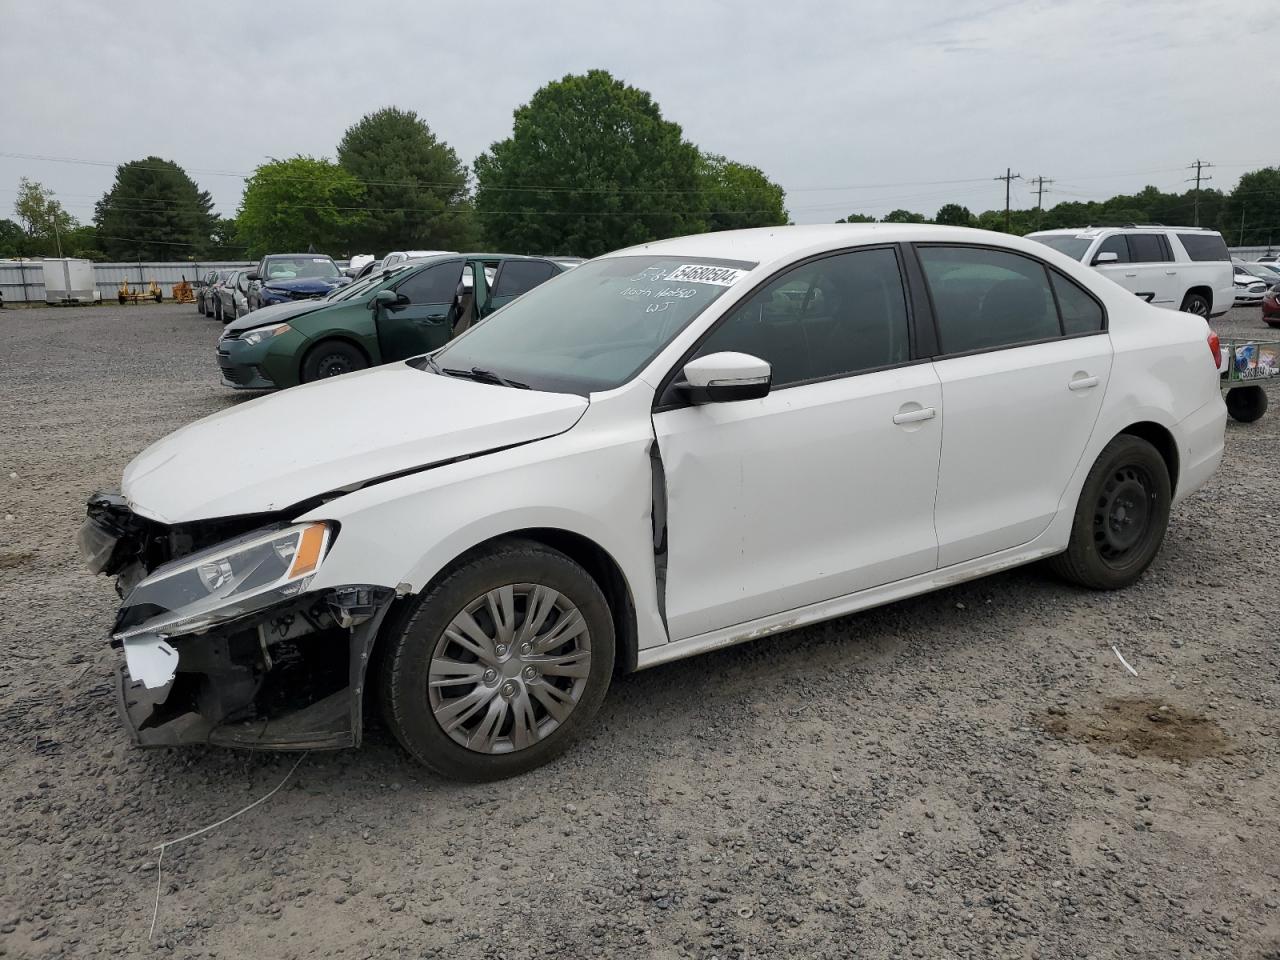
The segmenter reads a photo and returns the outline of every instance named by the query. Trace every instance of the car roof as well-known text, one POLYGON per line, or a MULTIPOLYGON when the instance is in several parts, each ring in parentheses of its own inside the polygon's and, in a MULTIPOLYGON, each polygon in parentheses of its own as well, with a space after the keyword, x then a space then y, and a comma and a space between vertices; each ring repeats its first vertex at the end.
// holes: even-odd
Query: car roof
POLYGON ((737 260, 763 264, 783 259, 790 259, 835 248, 879 243, 918 242, 941 242, 1001 245, 1042 255, 1043 246, 1017 236, 972 228, 922 224, 876 223, 872 224, 828 224, 768 227, 707 233, 650 242, 611 252, 606 257, 633 256, 643 254, 737 260))
POLYGON ((333 259, 329 255, 320 253, 278 253, 265 255, 263 259, 286 258, 314 258, 333 259))

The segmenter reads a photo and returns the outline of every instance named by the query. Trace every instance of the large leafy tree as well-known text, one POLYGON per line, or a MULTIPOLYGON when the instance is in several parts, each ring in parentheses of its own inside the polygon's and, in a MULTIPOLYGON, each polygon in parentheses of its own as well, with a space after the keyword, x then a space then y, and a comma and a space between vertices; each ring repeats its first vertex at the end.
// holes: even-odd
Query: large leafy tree
POLYGON ((23 256, 25 252, 26 233, 18 223, 8 219, 0 219, 0 258, 9 258, 23 256))
POLYGON ((874 216, 860 213, 851 213, 845 217, 837 220, 836 223, 874 223, 878 222, 874 216))
POLYGON ((463 249, 473 244, 474 224, 468 193, 468 172, 451 147, 436 137, 424 121, 413 112, 388 107, 367 115, 347 130, 337 148, 339 164, 362 184, 371 215, 351 238, 356 248, 379 255, 394 249, 463 249))
POLYGON ((592 256, 631 244, 705 229, 704 164, 698 149, 684 139, 680 126, 664 119, 650 94, 620 82, 601 69, 570 76, 547 84, 515 112, 512 136, 495 144, 474 162, 478 181, 475 203, 484 235, 492 245, 514 252, 592 256))
POLYGON ((112 186, 95 206, 94 222, 97 230, 97 245, 111 259, 173 260, 203 253, 208 243, 216 218, 212 211, 212 197, 196 184, 177 163, 152 156, 118 166, 112 186))
POLYGON ((298 156, 260 165, 246 182, 236 223, 237 234, 250 255, 256 257, 269 252, 300 252, 313 251, 344 255, 354 249, 353 240, 366 225, 365 192, 361 184, 343 167, 327 159, 298 156))
POLYGON ((784 225, 789 221, 784 203, 785 192, 782 187, 772 182, 756 167, 730 161, 720 155, 705 155, 703 159, 704 203, 706 210, 706 227, 710 230, 723 230, 765 226, 784 225))
POLYGON ((25 234, 26 256, 63 256, 63 238, 78 226, 76 219, 64 209, 51 190, 39 183, 23 177, 19 181, 19 186, 14 206, 14 212, 22 224, 25 234))
POLYGON ((976 222, 974 216, 967 207, 954 203, 948 203, 939 208, 934 218, 934 222, 941 225, 964 226, 972 226, 976 222))
POLYGON ((925 215, 902 209, 895 209, 885 216, 882 221, 886 223, 925 223, 929 221, 925 215))
POLYGON ((1219 227, 1230 244, 1247 246, 1260 245, 1270 246, 1280 241, 1280 167, 1269 167, 1244 174, 1223 204, 1218 222, 1219 227))

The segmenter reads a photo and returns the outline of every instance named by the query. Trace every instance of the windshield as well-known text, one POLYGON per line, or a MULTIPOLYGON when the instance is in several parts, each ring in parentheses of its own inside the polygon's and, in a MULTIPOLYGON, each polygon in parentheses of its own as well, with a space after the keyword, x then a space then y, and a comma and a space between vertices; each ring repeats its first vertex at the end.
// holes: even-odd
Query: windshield
POLYGON ((474 367, 538 389, 583 394, 616 388, 632 378, 699 314, 755 267, 756 263, 671 256, 641 255, 594 260, 541 284, 500 310, 435 355, 436 369, 469 371, 474 367))
POLYGON ((1042 234, 1038 235, 1032 234, 1027 237, 1048 246, 1078 261, 1082 261, 1085 254, 1093 242, 1093 238, 1065 235, 1042 234))
POLYGON ((301 278, 335 278, 340 275, 335 263, 327 257, 304 257, 296 258, 271 259, 267 261, 265 280, 287 280, 301 278))
POLYGON ((332 301, 342 301, 356 299, 369 292, 396 274, 407 268, 407 266, 399 266, 383 271, 378 271, 348 285, 337 288, 326 297, 332 301))

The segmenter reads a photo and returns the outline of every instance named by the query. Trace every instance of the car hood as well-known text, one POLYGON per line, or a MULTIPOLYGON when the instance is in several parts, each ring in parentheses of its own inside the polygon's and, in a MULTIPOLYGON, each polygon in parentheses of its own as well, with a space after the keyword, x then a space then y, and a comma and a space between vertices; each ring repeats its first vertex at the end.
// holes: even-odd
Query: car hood
POLYGON ((264 288, 285 293, 301 293, 324 294, 339 286, 345 286, 351 282, 350 277, 329 277, 323 278, 305 277, 303 278, 272 280, 264 283, 264 288))
POLYGON ((186 426, 144 450, 125 468, 122 491, 134 512, 166 524, 281 510, 310 498, 395 473, 552 436, 573 427, 589 405, 581 396, 509 388, 448 377, 396 363, 302 386, 240 404, 186 426))
POLYGON ((261 326, 283 322, 310 313, 332 304, 328 300, 312 300, 292 301, 263 307, 225 325, 223 332, 224 336, 261 326))

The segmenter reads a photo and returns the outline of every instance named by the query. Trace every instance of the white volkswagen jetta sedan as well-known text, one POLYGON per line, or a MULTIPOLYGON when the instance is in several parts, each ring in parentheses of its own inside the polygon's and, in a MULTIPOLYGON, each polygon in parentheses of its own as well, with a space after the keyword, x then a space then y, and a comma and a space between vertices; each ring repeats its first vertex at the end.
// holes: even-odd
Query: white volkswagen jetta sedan
POLYGON ((634 247, 588 262, 528 293, 434 354, 257 399, 192 424, 142 452, 125 471, 121 494, 95 494, 79 542, 93 570, 116 575, 123 602, 111 634, 123 651, 119 704, 137 743, 211 742, 279 749, 357 745, 366 693, 373 694, 400 743, 419 761, 450 777, 479 780, 513 775, 547 761, 588 730, 616 670, 634 670, 849 613, 1046 557, 1068 580, 1092 588, 1121 588, 1141 576, 1161 546, 1171 507, 1210 477, 1222 457, 1225 412, 1217 377, 1218 347, 1203 318, 1156 309, 1077 262, 1034 241, 968 229, 888 224, 772 228, 692 236, 634 247))

